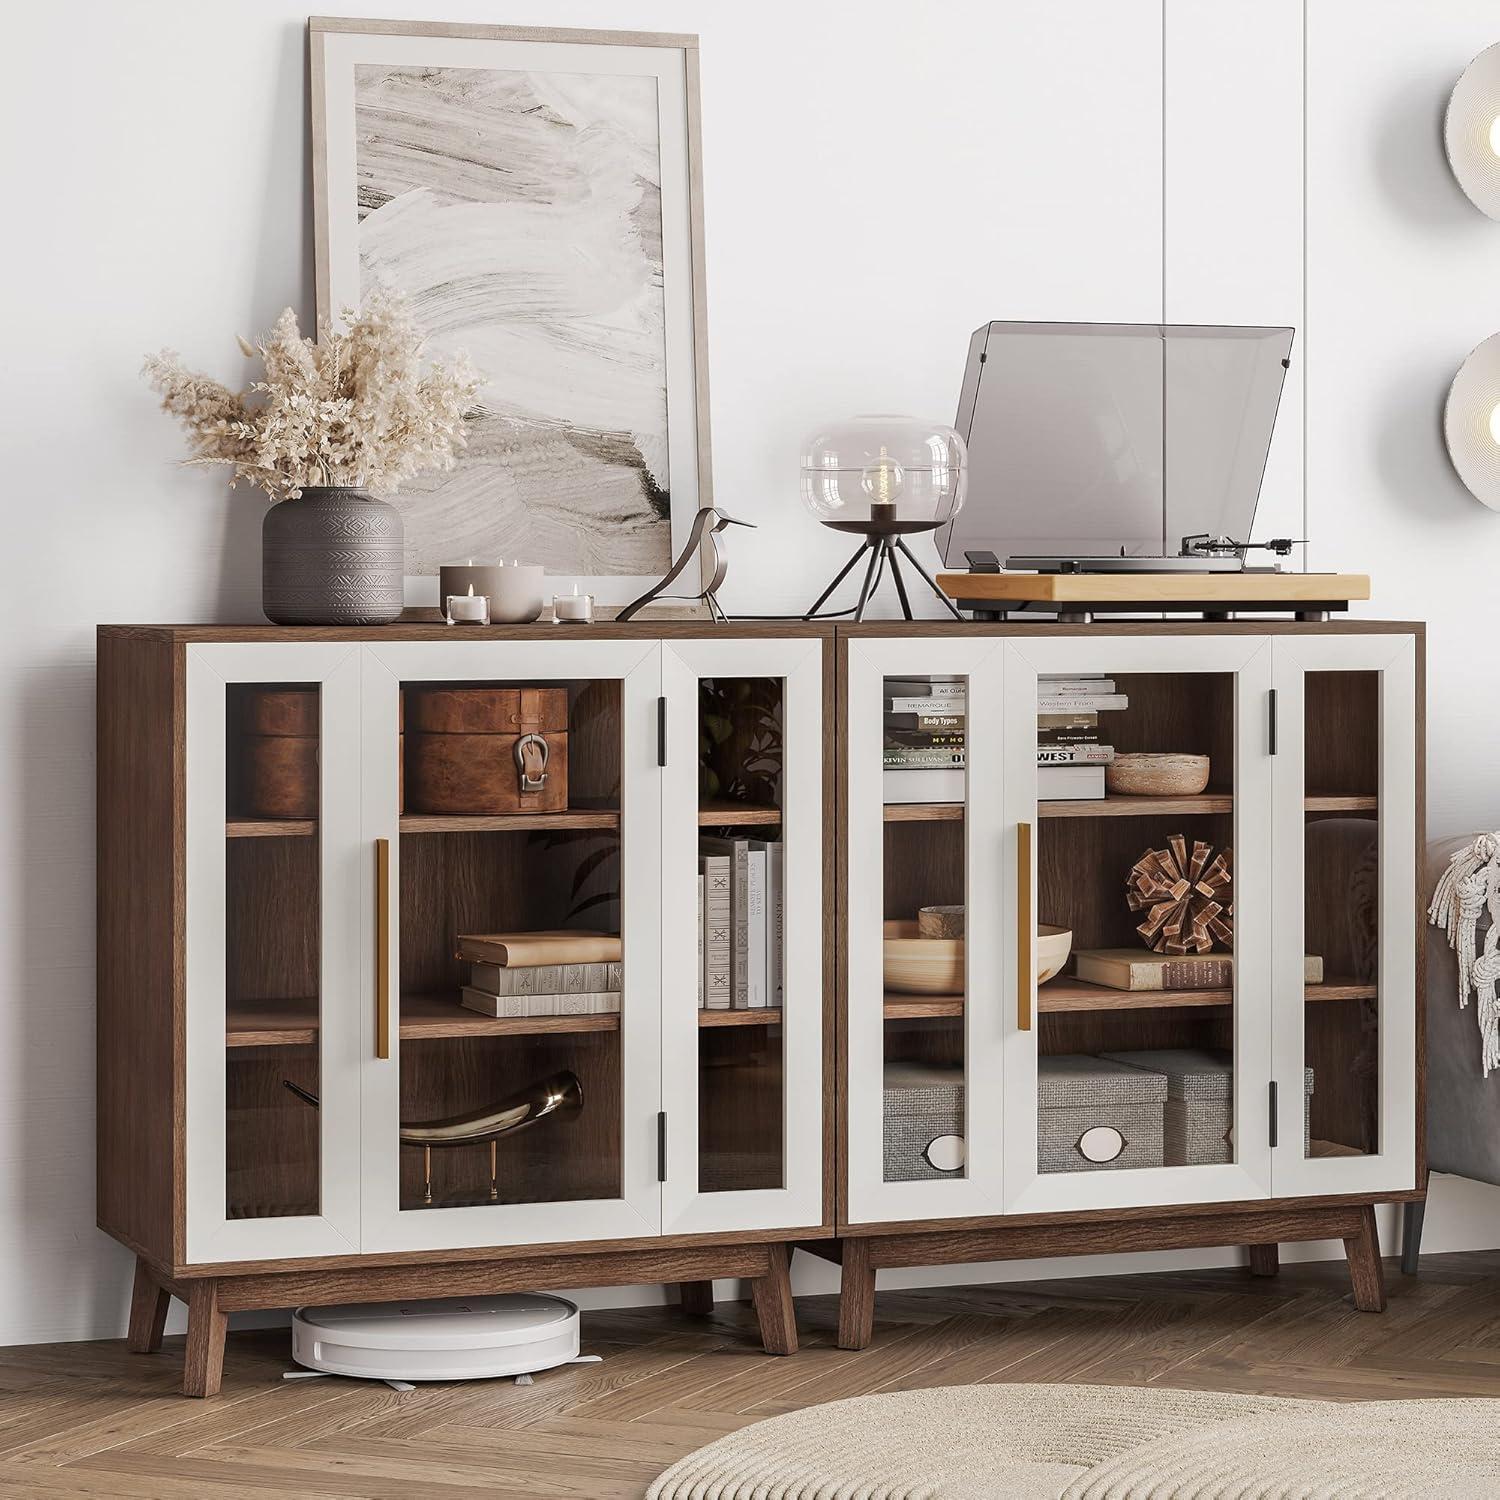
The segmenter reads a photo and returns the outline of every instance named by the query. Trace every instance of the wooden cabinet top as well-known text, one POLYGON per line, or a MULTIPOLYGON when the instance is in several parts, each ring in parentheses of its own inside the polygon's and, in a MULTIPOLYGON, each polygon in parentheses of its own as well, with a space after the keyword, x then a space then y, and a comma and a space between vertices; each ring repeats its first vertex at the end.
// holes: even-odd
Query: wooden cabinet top
POLYGON ((148 640, 174 644, 246 642, 345 642, 367 644, 404 641, 526 641, 543 639, 582 640, 741 638, 791 638, 994 637, 1079 636, 1083 637, 1405 633, 1423 635, 1422 622, 1337 618, 1322 622, 1263 619, 1216 622, 1189 619, 1097 621, 1090 624, 1061 624, 1053 621, 1017 622, 882 619, 853 624, 840 621, 805 622, 795 619, 715 623, 705 618, 569 625, 540 622, 528 625, 454 626, 425 621, 366 627, 286 626, 267 624, 103 624, 97 627, 100 638, 148 640))

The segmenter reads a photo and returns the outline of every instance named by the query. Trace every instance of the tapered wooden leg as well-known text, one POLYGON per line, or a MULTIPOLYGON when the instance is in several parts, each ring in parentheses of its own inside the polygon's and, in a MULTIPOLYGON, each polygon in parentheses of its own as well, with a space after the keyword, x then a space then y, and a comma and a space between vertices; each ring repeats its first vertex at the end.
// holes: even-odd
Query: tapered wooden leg
POLYGON ((1376 1312, 1383 1311, 1386 1304, 1383 1271, 1373 1206, 1365 1206, 1360 1210, 1361 1226, 1357 1234, 1345 1238, 1344 1243, 1352 1283, 1355 1306, 1363 1311, 1376 1312))
POLYGON ((217 1283, 212 1277, 191 1282, 188 1304, 188 1327, 182 1392, 187 1396, 203 1398, 216 1395, 220 1389, 228 1315, 219 1308, 217 1301, 217 1283))
POLYGON ((713 1313, 715 1304, 714 1285, 711 1280, 684 1282, 679 1284, 680 1304, 683 1312, 693 1316, 707 1316, 713 1313))
POLYGON ((767 1274, 751 1280, 752 1295, 765 1353, 787 1356, 796 1353, 798 1345, 794 1303, 791 1293, 789 1272, 790 1248, 783 1244, 769 1246, 770 1258, 767 1274))
POLYGON ((870 1261, 869 1242, 863 1238, 846 1238, 841 1243, 841 1280, 839 1304, 838 1348, 856 1350, 865 1348, 872 1340, 876 1273, 870 1261))
POLYGON ((139 1257, 136 1261, 128 1324, 127 1345, 131 1353, 148 1354, 157 1352, 161 1347, 164 1325, 170 1299, 169 1293, 157 1283, 156 1278, 145 1260, 139 1257))
POLYGON ((1279 1271, 1279 1248, 1276 1243, 1248 1246, 1249 1268, 1252 1275, 1259 1277, 1275 1277, 1279 1271))

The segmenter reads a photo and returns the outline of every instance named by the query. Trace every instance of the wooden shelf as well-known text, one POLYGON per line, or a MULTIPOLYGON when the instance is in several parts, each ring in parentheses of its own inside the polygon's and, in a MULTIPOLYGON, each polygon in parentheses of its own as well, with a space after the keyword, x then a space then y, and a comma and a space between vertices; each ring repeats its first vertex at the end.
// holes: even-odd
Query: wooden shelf
POLYGON ((402 1040, 618 1031, 622 1021, 619 1013, 560 1016, 519 1017, 489 1017, 467 1009, 457 1000, 438 995, 408 995, 401 998, 399 1034, 402 1040))
MULTIPOLYGON (((1133 1010, 1154 1010, 1193 1007, 1231 1007, 1234 998, 1229 988, 1209 988, 1192 990, 1120 991, 1064 977, 1051 980, 1038 988, 1037 997, 1039 1013, 1098 1012, 1133 1010)), ((885 1020, 963 1016, 965 1003, 962 995, 924 997, 886 992, 883 1009, 885 1020)), ((1305 987, 1305 1003, 1374 999, 1377 987, 1340 981, 1305 987)))
MULTIPOLYGON (((1209 792, 1195 796, 1165 797, 1107 796, 1103 798, 1060 801, 1047 799, 1037 803, 1038 818, 1211 815, 1233 812, 1234 799, 1231 793, 1209 792)), ((884 804, 883 815, 886 822, 962 821, 966 805, 961 802, 884 804)), ((1319 795, 1304 798, 1306 812, 1375 811, 1379 805, 1376 796, 1347 796, 1319 795)))
POLYGON ((1354 795, 1350 796, 1330 795, 1309 795, 1304 800, 1304 809, 1308 812, 1327 812, 1378 811, 1378 798, 1374 795, 1354 795))
POLYGON ((700 803, 697 822, 700 827, 709 826, 731 825, 735 826, 780 824, 782 815, 779 807, 724 799, 710 799, 700 803))
POLYGON ((544 830, 618 830, 622 816, 617 808, 579 808, 547 813, 521 813, 505 815, 404 815, 398 820, 401 833, 425 834, 469 832, 526 832, 544 830))
POLYGON ((232 1049, 255 1047, 308 1045, 317 1042, 319 1025, 318 1002, 314 997, 291 999, 269 999, 249 1000, 232 1005, 226 1016, 226 1047, 232 1049))
POLYGON ((303 837, 315 835, 317 831, 317 821, 313 819, 254 820, 250 819, 235 819, 226 822, 225 833, 228 838, 303 837))
POLYGON ((961 995, 935 996, 921 996, 887 992, 884 999, 884 1019, 919 1019, 963 1016, 966 999, 961 995))
POLYGON ((759 1008, 755 1009, 722 1010, 698 1009, 698 1023, 701 1028, 710 1028, 744 1026, 770 1026, 782 1024, 782 1012, 781 1008, 759 1008))

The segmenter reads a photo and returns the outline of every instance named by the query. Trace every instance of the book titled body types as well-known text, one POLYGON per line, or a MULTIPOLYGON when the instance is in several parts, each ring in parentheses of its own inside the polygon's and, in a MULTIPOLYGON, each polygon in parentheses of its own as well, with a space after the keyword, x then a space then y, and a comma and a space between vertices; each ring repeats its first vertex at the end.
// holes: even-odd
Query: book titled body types
POLYGON ((470 976, 470 987, 498 996, 568 993, 618 992, 622 987, 623 965, 619 963, 546 964, 512 967, 473 961, 470 976))
POLYGON ((499 996, 472 986, 465 986, 461 994, 464 1006, 479 1013, 498 1018, 565 1016, 618 1013, 621 1008, 620 992, 544 993, 499 996))
POLYGON ((705 855, 700 857, 700 867, 704 882, 704 1009, 730 1009, 732 1001, 732 967, 731 934, 732 912, 730 858, 724 855, 705 855))

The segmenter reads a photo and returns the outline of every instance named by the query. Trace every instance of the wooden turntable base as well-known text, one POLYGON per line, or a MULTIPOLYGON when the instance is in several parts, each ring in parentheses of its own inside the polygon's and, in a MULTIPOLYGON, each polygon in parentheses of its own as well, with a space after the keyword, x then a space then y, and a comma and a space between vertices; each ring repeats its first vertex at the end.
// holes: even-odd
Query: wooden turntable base
POLYGON ((1225 619, 1236 613, 1290 613, 1300 620, 1317 620, 1347 610, 1349 603, 1370 598, 1370 581, 1367 575, 1288 572, 1195 573, 1111 573, 945 572, 937 574, 938 587, 962 609, 973 611, 979 620, 1036 614, 1068 621, 1088 621, 1096 614, 1172 613, 1200 615, 1206 619, 1225 619))

